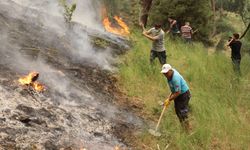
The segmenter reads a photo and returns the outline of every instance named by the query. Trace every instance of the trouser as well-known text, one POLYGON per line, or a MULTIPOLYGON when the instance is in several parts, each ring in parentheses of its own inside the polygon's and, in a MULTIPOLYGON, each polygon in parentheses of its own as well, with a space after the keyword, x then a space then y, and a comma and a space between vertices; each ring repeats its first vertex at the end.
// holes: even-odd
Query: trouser
POLYGON ((151 49, 150 58, 150 63, 154 63, 153 62, 156 57, 158 57, 159 60, 162 65, 166 64, 166 51, 159 52, 152 50, 151 49))
POLYGON ((190 91, 188 89, 188 91, 180 95, 174 100, 175 108, 176 115, 177 115, 181 123, 182 123, 188 119, 188 114, 189 110, 188 106, 189 108, 188 104, 191 97, 190 91))
POLYGON ((185 38, 183 37, 184 42, 190 44, 192 43, 192 39, 190 38, 185 38))
POLYGON ((236 74, 237 73, 239 76, 241 74, 240 67, 240 65, 241 59, 238 59, 232 58, 233 68, 236 74))
POLYGON ((181 35, 181 33, 179 32, 175 32, 171 31, 170 36, 171 39, 175 40, 180 39, 181 35))

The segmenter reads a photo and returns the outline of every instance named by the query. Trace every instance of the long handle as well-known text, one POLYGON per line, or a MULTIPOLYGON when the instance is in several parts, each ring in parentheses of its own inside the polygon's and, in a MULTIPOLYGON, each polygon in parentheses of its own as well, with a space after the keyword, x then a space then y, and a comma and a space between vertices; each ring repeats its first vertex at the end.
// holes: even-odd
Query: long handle
POLYGON ((161 121, 164 113, 166 109, 167 106, 165 104, 164 107, 162 111, 159 119, 157 125, 155 129, 155 131, 157 131, 161 121))

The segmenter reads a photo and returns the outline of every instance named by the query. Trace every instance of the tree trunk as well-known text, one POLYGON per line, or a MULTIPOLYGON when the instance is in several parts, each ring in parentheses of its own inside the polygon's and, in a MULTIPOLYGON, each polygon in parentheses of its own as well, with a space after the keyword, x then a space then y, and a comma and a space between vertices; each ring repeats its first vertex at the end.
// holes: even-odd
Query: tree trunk
POLYGON ((144 25, 144 27, 146 27, 149 13, 150 9, 152 5, 152 1, 154 0, 140 0, 140 4, 142 8, 140 14, 140 24, 144 25))
POLYGON ((211 5, 213 13, 213 27, 212 36, 211 34, 212 38, 215 34, 216 32, 216 4, 215 0, 211 0, 211 5))
POLYGON ((249 23, 246 29, 242 35, 241 35, 240 39, 242 39, 247 33, 250 28, 250 23, 249 23))

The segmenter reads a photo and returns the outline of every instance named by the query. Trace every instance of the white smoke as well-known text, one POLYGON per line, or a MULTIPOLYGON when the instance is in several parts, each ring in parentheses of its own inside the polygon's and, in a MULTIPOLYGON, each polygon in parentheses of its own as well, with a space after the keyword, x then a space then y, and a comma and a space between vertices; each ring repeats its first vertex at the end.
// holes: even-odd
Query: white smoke
POLYGON ((94 1, 93 3, 93 0, 78 0, 77 2, 77 6, 76 10, 73 15, 73 21, 78 22, 86 26, 91 27, 98 30, 101 29, 102 29, 101 22, 101 15, 100 2, 95 0, 94 1))
MULTIPOLYGON (((90 63, 95 63, 101 67, 105 69, 112 69, 110 64, 114 61, 109 50, 101 51, 96 51, 97 48, 94 48, 91 43, 91 40, 87 33, 78 27, 74 27, 74 33, 71 37, 67 32, 68 28, 68 24, 65 23, 63 15, 64 15, 64 8, 59 4, 59 0, 45 0, 41 1, 37 0, 11 0, 18 4, 26 7, 34 9, 40 12, 38 15, 28 11, 24 9, 17 14, 12 14, 18 18, 27 16, 35 19, 33 20, 29 20, 31 23, 36 24, 40 23, 46 29, 45 32, 49 30, 56 33, 57 35, 62 37, 65 36, 70 36, 69 45, 75 48, 72 50, 68 50, 68 53, 74 57, 78 60, 82 60, 92 62, 90 63)), ((103 28, 101 24, 100 17, 100 5, 98 1, 88 0, 78 0, 76 4, 77 4, 77 8, 73 15, 73 21, 80 23, 85 27, 85 30, 92 30, 103 31, 103 28)), ((46 34, 42 34, 46 39, 51 38, 51 42, 54 37, 51 37, 45 33, 46 34)), ((68 2, 69 5, 74 2, 68 2)), ((57 44, 63 44, 62 42, 57 44)))
MULTIPOLYGON (((45 44, 47 41, 56 45, 68 45, 65 52, 58 48, 58 53, 63 53, 69 56, 73 61, 82 62, 87 62, 98 65, 104 69, 111 69, 110 64, 113 60, 110 50, 102 50, 97 51, 91 44, 91 40, 86 32, 78 26, 74 27, 72 33, 68 33, 68 25, 65 23, 63 15, 63 7, 59 5, 58 0, 42 0, 44 1, 36 0, 4 0, 0 2, 0 7, 8 7, 7 12, 8 16, 22 20, 31 26, 42 26, 42 31, 33 31, 38 33, 41 39, 45 39, 45 44), (63 39, 67 36, 69 40, 64 43, 54 43, 54 38, 59 38, 63 39), (13 1, 23 7, 18 7, 12 6, 13 1), (56 37, 50 35, 58 35, 56 37)), ((50 65, 39 55, 37 59, 30 59, 19 53, 22 46, 12 41, 10 37, 10 31, 6 31, 0 30, 1 34, 0 41, 2 45, 0 49, 2 54, 6 54, 5 60, 1 60, 1 62, 7 64, 13 69, 23 74, 32 71, 37 71, 41 74, 40 78, 48 85, 65 96, 70 99, 70 92, 77 92, 77 90, 74 91, 70 85, 69 80, 65 77, 60 77, 60 71, 50 65)), ((87 0, 82 0, 77 2, 77 8, 74 20, 81 22, 81 17, 87 28, 97 27, 99 26, 93 26, 98 24, 97 14, 94 8, 93 1, 87 0)), ((81 92, 88 100, 93 98, 86 92, 81 92)), ((95 7, 99 7, 97 3, 95 7)), ((26 32, 21 30, 20 30, 20 32, 26 32)), ((56 42, 61 41, 57 39, 56 42)))
MULTIPOLYGON (((62 53, 72 59, 70 61, 79 63, 84 62, 93 63, 104 69, 111 69, 110 65, 113 61, 113 58, 109 49, 98 49, 92 46, 90 38, 85 30, 89 30, 91 28, 97 30, 102 28, 100 22, 97 11, 100 5, 93 0, 78 0, 76 13, 74 15, 73 20, 85 26, 86 27, 78 26, 69 27, 69 25, 65 23, 63 15, 63 8, 58 4, 58 0, 0 0, 0 18, 4 17, 18 20, 17 22, 0 22, 0 27, 3 23, 10 30, 0 29, 0 41, 1 45, 0 50, 0 64, 5 65, 12 70, 24 75, 31 71, 38 71, 40 74, 40 78, 45 85, 50 87, 49 92, 53 93, 56 99, 57 93, 61 94, 58 99, 62 105, 70 105, 75 106, 76 104, 71 100, 80 100, 79 104, 84 104, 85 107, 92 107, 94 113, 95 112, 100 110, 104 115, 104 119, 116 118, 119 111, 116 107, 108 103, 106 105, 101 101, 96 99, 100 95, 93 95, 91 90, 84 90, 82 86, 78 89, 77 85, 73 85, 72 79, 67 78, 67 75, 64 76, 59 67, 50 63, 44 58, 43 53, 47 53, 43 48, 56 45, 56 53, 62 53), (26 57, 20 51, 26 46, 31 46, 28 48, 36 48, 35 51, 39 51, 37 58, 29 58, 35 56, 31 55, 26 57), (11 2, 13 1, 23 7, 17 7, 11 2), (38 46, 41 45, 41 50, 38 46), (76 98, 72 97, 73 94, 76 98), (60 47, 64 47, 61 50, 60 47), (64 99, 69 101, 63 101, 64 99)), ((62 62, 63 68, 67 65, 67 61, 58 60, 55 62, 62 62)), ((78 111, 74 114, 78 115, 78 111)), ((77 129, 80 131, 85 129, 77 129)), ((116 140, 109 140, 112 142, 116 140)), ((80 138, 83 135, 79 135, 80 138)))

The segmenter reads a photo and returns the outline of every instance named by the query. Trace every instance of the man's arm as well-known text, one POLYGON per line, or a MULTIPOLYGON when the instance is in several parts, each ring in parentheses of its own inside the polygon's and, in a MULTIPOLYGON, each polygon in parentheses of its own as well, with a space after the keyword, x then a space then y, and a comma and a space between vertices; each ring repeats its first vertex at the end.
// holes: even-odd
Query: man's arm
POLYGON ((171 93, 170 98, 169 96, 169 101, 171 101, 177 98, 181 93, 181 91, 178 91, 174 93, 171 93))
POLYGON ((173 27, 177 22, 175 19, 170 25, 170 27, 167 31, 166 33, 168 34, 173 27))
POLYGON ((172 93, 168 96, 167 100, 165 100, 164 104, 166 107, 169 103, 170 102, 178 97, 181 93, 179 90, 178 92, 172 93))
POLYGON ((234 38, 233 38, 228 42, 227 46, 231 46, 231 44, 234 40, 234 38))
POLYGON ((169 99, 171 101, 177 98, 181 93, 181 81, 177 79, 178 80, 176 80, 172 83, 174 84, 173 87, 174 85, 174 90, 170 96, 169 99))
POLYGON ((159 39, 159 36, 155 36, 155 37, 148 35, 146 31, 142 33, 144 34, 143 35, 149 39, 153 41, 155 41, 159 39))
POLYGON ((170 30, 177 22, 175 19, 170 25, 170 30))

